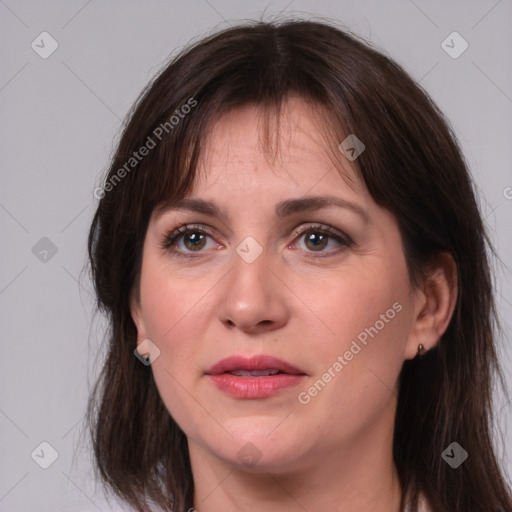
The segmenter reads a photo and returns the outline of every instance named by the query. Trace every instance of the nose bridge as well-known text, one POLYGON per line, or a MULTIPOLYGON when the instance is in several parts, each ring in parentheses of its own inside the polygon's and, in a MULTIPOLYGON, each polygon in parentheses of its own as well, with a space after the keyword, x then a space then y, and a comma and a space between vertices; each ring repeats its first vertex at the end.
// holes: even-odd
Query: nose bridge
MULTIPOLYGON (((271 254, 261 246, 256 247, 254 242, 250 239, 246 239, 240 243, 236 249, 236 254, 234 258, 232 269, 232 279, 236 280, 239 286, 248 285, 250 288, 265 283, 265 279, 270 272, 268 267, 272 265, 271 258, 271 254)), ((270 291, 262 285, 260 291, 263 292, 270 291)))
POLYGON ((274 328, 283 324, 287 317, 287 310, 283 287, 272 273, 272 255, 262 247, 258 248, 253 241, 246 239, 239 244, 233 257, 233 263, 220 298, 218 312, 219 318, 222 322, 248 331, 263 328, 274 328))

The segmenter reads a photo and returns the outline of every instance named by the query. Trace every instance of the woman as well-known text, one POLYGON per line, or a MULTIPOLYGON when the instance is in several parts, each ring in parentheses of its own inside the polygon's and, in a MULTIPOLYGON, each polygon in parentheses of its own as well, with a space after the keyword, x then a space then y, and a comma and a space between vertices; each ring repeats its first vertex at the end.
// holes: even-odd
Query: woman
POLYGON ((492 377, 499 372, 493 334, 496 321, 487 252, 488 243, 470 176, 450 127, 430 98, 398 65, 352 35, 327 23, 301 22, 257 23, 231 28, 201 40, 175 58, 145 90, 132 111, 103 187, 94 192, 100 200, 89 234, 89 256, 99 306, 110 320, 108 356, 89 403, 88 415, 99 476, 135 510, 262 511, 389 511, 483 512, 512 510, 512 498, 494 453, 490 435, 492 377))

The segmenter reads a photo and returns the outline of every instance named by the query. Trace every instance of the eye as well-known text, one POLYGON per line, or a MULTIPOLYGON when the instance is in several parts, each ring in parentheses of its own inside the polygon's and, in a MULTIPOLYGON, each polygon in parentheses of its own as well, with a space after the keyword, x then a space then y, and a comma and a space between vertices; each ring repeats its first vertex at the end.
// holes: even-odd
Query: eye
POLYGON ((329 253, 337 253, 345 247, 350 247, 353 243, 349 236, 339 233, 329 226, 313 225, 306 228, 302 228, 299 232, 295 233, 295 238, 299 237, 299 241, 303 240, 303 244, 305 252, 310 252, 329 253), (342 249, 334 249, 326 251, 324 249, 330 245, 334 241, 336 246, 341 246, 342 249))
MULTIPOLYGON (((208 229, 200 225, 188 225, 184 224, 165 235, 160 245, 165 250, 178 257, 191 258, 202 255, 205 249, 220 248, 215 242, 213 246, 208 246, 209 239, 212 240, 213 233, 208 229)), ((293 234, 294 240, 303 241, 303 246, 299 249, 307 253, 322 253, 322 257, 337 254, 345 248, 351 246, 353 242, 349 236, 340 233, 330 226, 315 225, 302 228, 293 234), (324 250, 328 247, 333 244, 339 249, 324 250)), ((298 242, 294 242, 288 248, 294 248, 298 242)))
POLYGON ((165 235, 161 243, 161 248, 179 256, 186 257, 193 257, 193 252, 200 253, 204 248, 208 249, 207 244, 208 240, 212 235, 210 231, 199 225, 183 225, 166 235, 165 235))

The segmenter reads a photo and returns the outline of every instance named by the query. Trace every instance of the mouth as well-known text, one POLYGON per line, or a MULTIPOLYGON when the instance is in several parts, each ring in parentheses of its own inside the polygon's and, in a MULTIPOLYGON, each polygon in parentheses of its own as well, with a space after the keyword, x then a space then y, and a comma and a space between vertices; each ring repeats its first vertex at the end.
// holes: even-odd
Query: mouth
POLYGON ((251 371, 247 370, 238 370, 227 372, 223 372, 225 373, 237 376, 244 377, 255 377, 268 376, 282 374, 286 374, 286 372, 283 372, 277 369, 265 369, 263 370, 255 370, 251 371))
POLYGON ((258 355, 250 357, 240 356, 232 356, 221 360, 216 363, 207 370, 206 375, 212 375, 229 374, 241 377, 264 377, 282 374, 293 375, 305 375, 305 373, 291 364, 275 357, 266 355, 258 355))
POLYGON ((206 373, 217 389, 232 397, 242 399, 258 399, 267 398, 302 383, 306 374, 291 364, 271 356, 261 355, 252 357, 234 356, 223 359, 212 366, 206 373))

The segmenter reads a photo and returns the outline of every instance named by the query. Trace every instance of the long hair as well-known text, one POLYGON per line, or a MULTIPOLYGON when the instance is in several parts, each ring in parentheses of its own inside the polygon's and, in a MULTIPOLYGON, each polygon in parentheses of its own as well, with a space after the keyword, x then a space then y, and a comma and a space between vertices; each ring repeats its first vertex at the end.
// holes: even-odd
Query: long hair
POLYGON ((492 251, 475 198, 474 186, 452 128, 429 96, 399 65, 366 42, 329 22, 290 21, 282 22, 253 22, 223 30, 196 42, 176 56, 143 91, 130 112, 103 186, 95 194, 100 198, 89 233, 88 252, 98 309, 108 317, 107 356, 88 402, 87 423, 92 438, 97 474, 107 487, 140 512, 148 511, 148 500, 165 510, 182 512, 193 506, 194 488, 186 437, 164 406, 150 371, 134 355, 138 335, 130 314, 130 298, 138 294, 143 244, 151 212, 163 204, 190 193, 209 130, 222 115, 246 103, 258 104, 265 113, 278 113, 285 99, 294 94, 328 112, 324 123, 333 143, 339 144, 347 134, 356 134, 367 147, 357 160, 357 171, 376 203, 393 213, 400 229, 410 280, 417 286, 431 257, 442 250, 451 254, 458 268, 458 296, 452 320, 437 346, 422 357, 405 363, 400 376, 393 451, 403 491, 402 508, 407 505, 416 511, 419 494, 424 494, 437 512, 502 512, 512 509, 510 490, 498 464, 492 441, 492 392, 495 376, 501 376, 495 344, 497 323, 489 258, 492 251), (466 461, 455 470, 440 455, 454 441, 470 453, 466 461))

